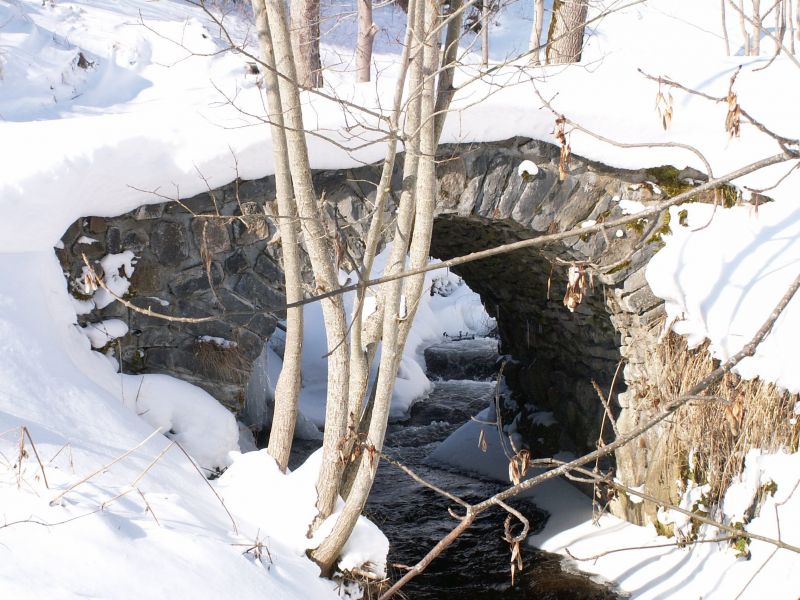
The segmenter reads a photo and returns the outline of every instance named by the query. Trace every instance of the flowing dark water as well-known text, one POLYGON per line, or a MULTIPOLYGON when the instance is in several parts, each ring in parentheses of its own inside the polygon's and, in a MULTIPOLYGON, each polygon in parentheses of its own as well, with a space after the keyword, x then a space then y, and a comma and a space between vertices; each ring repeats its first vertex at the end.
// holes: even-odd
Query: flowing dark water
MULTIPOLYGON (((502 538, 506 513, 491 509, 482 516, 421 574, 410 582, 402 591, 411 600, 453 600, 455 593, 459 600, 520 599, 555 600, 606 600, 620 597, 611 587, 597 583, 584 575, 564 570, 561 557, 537 550, 525 544, 523 548, 524 569, 512 587, 510 573, 510 547, 502 538)), ((407 421, 391 423, 385 445, 385 453, 410 467, 428 481, 468 501, 479 501, 496 493, 505 487, 499 483, 481 480, 426 464, 426 459, 441 441, 492 401, 494 390, 493 383, 474 381, 439 381, 428 398, 414 406, 407 421)), ((402 565, 412 566, 458 523, 446 511, 455 504, 414 481, 394 466, 383 463, 379 469, 365 512, 382 530, 391 542, 389 557, 389 576, 394 580, 405 574, 402 565)), ((510 501, 512 505, 529 519, 533 533, 542 527, 548 518, 546 513, 527 501, 510 501)), ((297 454, 307 454, 312 448, 300 446, 297 454)))

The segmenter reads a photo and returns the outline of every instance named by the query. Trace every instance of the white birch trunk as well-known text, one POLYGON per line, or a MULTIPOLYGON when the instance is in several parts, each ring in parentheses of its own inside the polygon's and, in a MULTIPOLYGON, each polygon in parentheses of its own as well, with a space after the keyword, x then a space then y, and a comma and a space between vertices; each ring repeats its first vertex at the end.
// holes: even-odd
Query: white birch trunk
MULTIPOLYGON (((417 163, 425 158, 420 159, 417 143, 420 129, 433 130, 433 76, 435 69, 425 68, 430 76, 423 81, 419 60, 414 60, 409 90, 418 90, 417 84, 422 81, 423 96, 428 104, 425 114, 430 118, 423 122, 418 108, 425 102, 419 98, 412 98, 409 104, 409 112, 406 124, 406 133, 411 132, 404 168, 404 187, 399 208, 392 251, 386 269, 386 274, 397 272, 403 268, 405 254, 414 220, 417 163)), ((382 349, 375 401, 368 431, 367 439, 379 452, 382 448, 388 419, 389 406, 402 348, 398 343, 402 280, 397 280, 386 284, 381 288, 384 310, 382 349)), ((378 467, 378 456, 371 457, 366 452, 361 458, 352 489, 346 500, 345 505, 331 533, 312 554, 312 558, 321 565, 323 573, 329 572, 363 509, 378 467)), ((424 29, 420 25, 421 17, 429 15, 427 32, 436 21, 438 14, 428 1, 409 2, 409 19, 418 31, 424 29)), ((433 38, 426 40, 424 57, 427 67, 438 62, 438 48, 433 38)), ((426 158, 433 164, 433 154, 426 158)))
POLYGON ((762 18, 760 10, 760 0, 752 0, 753 12, 753 32, 752 51, 752 55, 756 56, 760 55, 760 43, 762 32, 762 18))
POLYGON ((730 46, 728 33, 727 29, 726 18, 726 0, 720 0, 721 22, 724 41, 725 44, 726 56, 730 56, 730 46))
MULTIPOLYGON (((286 128, 286 136, 294 191, 307 249, 318 292, 332 291, 339 286, 331 241, 327 238, 313 185, 305 140, 298 87, 292 82, 296 80, 295 67, 282 0, 266 0, 266 7, 278 71, 286 76, 278 78, 286 128)), ((317 516, 312 526, 312 531, 332 513, 337 498, 342 468, 338 455, 338 444, 346 436, 349 371, 349 350, 346 337, 347 324, 342 297, 338 295, 321 301, 329 354, 328 363, 326 422, 323 443, 323 457, 317 484, 317 516)))
POLYGON ((541 40, 543 29, 544 7, 544 0, 534 0, 534 21, 529 42, 529 50, 532 54, 531 59, 532 64, 537 65, 541 64, 540 53, 541 40))
POLYGON ((463 19, 463 0, 450 0, 450 21, 448 21, 442 61, 442 69, 439 75, 437 86, 437 94, 435 108, 435 135, 437 140, 440 138, 449 107, 456 90, 453 86, 458 49, 463 19))
POLYGON ((489 55, 489 31, 490 13, 488 3, 489 0, 483 0, 482 9, 482 25, 481 29, 482 37, 482 63, 484 67, 488 67, 489 55))
MULTIPOLYGON (((263 73, 271 128, 275 170, 278 211, 278 226, 281 236, 287 303, 291 304, 302 299, 302 281, 296 211, 289 168, 289 159, 278 80, 275 70, 275 61, 267 19, 264 0, 252 0, 261 52, 261 59, 264 64, 263 73)), ((303 307, 287 309, 286 338, 282 369, 276 384, 273 417, 268 449, 282 471, 286 470, 291 450, 298 408, 300 383, 300 371, 303 336, 303 307)))
MULTIPOLYGON (((739 0, 738 10, 740 27, 742 34, 743 38, 743 42, 744 54, 748 56, 752 53, 750 37, 746 27, 744 7, 743 0, 739 0)), ((728 1, 733 2, 733 0, 728 1)))

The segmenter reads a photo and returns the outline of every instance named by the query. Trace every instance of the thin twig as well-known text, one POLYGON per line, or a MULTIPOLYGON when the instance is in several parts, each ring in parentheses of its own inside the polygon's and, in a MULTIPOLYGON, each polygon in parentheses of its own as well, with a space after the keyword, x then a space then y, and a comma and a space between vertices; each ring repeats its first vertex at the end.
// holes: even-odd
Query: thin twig
POLYGON ((67 488, 50 501, 50 506, 55 506, 60 499, 80 485, 91 479, 97 475, 104 472, 114 465, 127 457, 147 443, 153 438, 161 433, 161 429, 156 429, 149 435, 135 446, 131 448, 110 462, 85 476, 78 481, 67 488))
POLYGON ((739 536, 728 535, 728 536, 707 539, 697 540, 690 543, 686 543, 677 541, 675 542, 651 545, 625 547, 612 549, 587 557, 581 557, 574 555, 567 547, 563 551, 572 559, 580 562, 593 561, 611 554, 629 551, 648 550, 652 549, 680 547, 696 544, 705 543, 725 542, 735 539, 739 536))
POLYGON ((219 501, 229 518, 233 526, 234 533, 238 536, 238 528, 233 516, 230 512, 225 504, 223 499, 211 484, 191 457, 179 442, 174 442, 175 446, 182 452, 187 459, 219 501))

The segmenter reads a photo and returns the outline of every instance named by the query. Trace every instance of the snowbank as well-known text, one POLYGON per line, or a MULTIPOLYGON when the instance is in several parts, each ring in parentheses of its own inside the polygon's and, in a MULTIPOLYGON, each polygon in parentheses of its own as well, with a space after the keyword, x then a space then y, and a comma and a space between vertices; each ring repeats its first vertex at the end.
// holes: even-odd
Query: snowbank
MULTIPOLYGON (((779 600, 795 600, 800 581, 796 554, 788 550, 777 550, 769 543, 753 541, 746 546, 751 558, 746 559, 727 541, 701 543, 677 549, 674 538, 659 536, 653 526, 639 527, 605 514, 594 524, 590 499, 564 480, 557 477, 521 494, 551 514, 544 529, 528 539, 531 546, 583 560, 564 560, 570 567, 596 574, 614 582, 633 599, 694 598, 729 600, 744 591, 740 598, 769 598, 779 600)), ((765 455, 754 449, 747 457, 745 471, 727 492, 721 517, 726 524, 743 523, 742 514, 758 507, 757 515, 746 523, 747 531, 800 546, 800 453, 765 455)), ((494 479, 510 485, 506 459, 501 447, 496 427, 470 421, 457 430, 432 453, 430 461, 494 479), (482 453, 477 442, 482 428, 488 450, 482 453)), ((728 535, 712 527, 704 526, 698 530, 698 540, 710 540, 728 535)), ((700 487, 691 489, 682 505, 692 508, 697 495, 700 487)), ((495 411, 491 407, 476 417, 481 420, 493 421, 495 411)), ((675 512, 677 526, 689 519, 675 512)), ((542 471, 531 470, 529 478, 542 471)))
MULTIPOLYGON (((667 322, 675 332, 686 335, 690 346, 696 346, 709 338, 711 355, 722 361, 727 360, 751 340, 800 271, 800 208, 795 204, 775 202, 760 206, 757 211, 749 206, 714 210, 714 206, 694 204, 670 208, 672 236, 665 236, 666 246, 648 264, 647 279, 654 293, 665 300, 667 322)), ((800 296, 795 296, 778 320, 772 332, 759 346, 754 357, 743 359, 735 370, 748 380, 758 376, 794 393, 800 392, 800 381, 796 353, 789 350, 797 345, 797 333, 800 329, 800 296)))

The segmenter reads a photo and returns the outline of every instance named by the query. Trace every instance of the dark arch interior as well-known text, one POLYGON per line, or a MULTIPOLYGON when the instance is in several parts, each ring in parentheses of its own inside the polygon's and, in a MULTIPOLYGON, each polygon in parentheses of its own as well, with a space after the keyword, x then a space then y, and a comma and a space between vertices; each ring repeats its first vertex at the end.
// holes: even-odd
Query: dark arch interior
MULTIPOLYGON (((557 261, 557 257, 564 254, 564 248, 546 247, 518 251, 469 263, 453 269, 481 298, 488 313, 497 318, 502 351, 515 359, 506 369, 507 383, 522 397, 544 409, 552 411, 564 428, 563 445, 580 452, 596 448, 604 408, 593 386, 593 380, 607 393, 620 360, 619 337, 609 317, 601 284, 597 284, 573 313, 562 304, 566 286, 566 266, 557 261)), ((431 255, 443 260, 531 237, 533 233, 510 220, 494 220, 473 216, 441 215, 435 219, 431 255)), ((614 391, 621 391, 622 378, 619 374, 614 391)))

